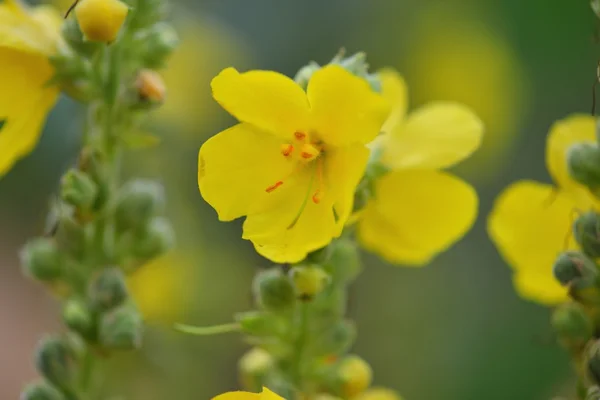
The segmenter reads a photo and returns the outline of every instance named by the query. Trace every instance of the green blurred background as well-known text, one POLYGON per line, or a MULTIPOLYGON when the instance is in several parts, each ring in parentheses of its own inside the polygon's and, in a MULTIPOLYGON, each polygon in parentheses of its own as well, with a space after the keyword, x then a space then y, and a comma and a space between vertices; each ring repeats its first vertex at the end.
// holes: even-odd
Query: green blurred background
MULTIPOLYGON (((199 196, 196 180, 197 151, 202 142, 233 122, 211 99, 209 81, 223 67, 275 69, 291 76, 311 59, 324 64, 343 46, 350 52, 365 50, 373 68, 395 66, 408 80, 412 109, 430 100, 459 100, 473 107, 487 124, 483 148, 456 171, 476 186, 481 198, 480 219, 466 238, 425 268, 415 269, 387 265, 372 255, 364 254, 365 271, 352 288, 350 312, 360 328, 355 350, 371 363, 375 371, 375 384, 397 389, 407 400, 534 400, 573 395, 574 381, 565 352, 555 343, 549 325, 549 309, 518 299, 512 287, 510 272, 487 237, 485 222, 495 196, 509 183, 521 178, 549 181, 544 162, 545 137, 551 123, 574 112, 590 112, 599 43, 595 38, 596 22, 586 0, 326 0, 280 1, 272 0, 174 0, 173 17, 182 37, 182 45, 164 74, 170 90, 165 109, 155 113, 147 128, 160 132, 162 145, 130 155, 128 174, 158 178, 165 184, 179 238, 177 251, 141 270, 131 283, 148 324, 145 347, 140 355, 123 355, 107 362, 111 375, 109 382, 131 393, 131 399, 205 399, 237 387, 236 362, 246 347, 237 335, 197 338, 174 333, 173 322, 207 325, 228 322, 234 312, 251 309, 250 283, 255 269, 269 264, 254 253, 251 244, 241 240, 241 222, 218 223, 215 212, 199 196)), ((65 98, 50 116, 40 147, 0 182, 0 399, 15 399, 22 385, 35 375, 31 360, 36 341, 47 331, 58 330, 58 307, 47 292, 21 276, 16 255, 26 239, 41 232, 47 207, 62 172, 76 159, 80 138, 81 108, 65 98)), ((68 0, 56 3, 64 12, 68 0)))

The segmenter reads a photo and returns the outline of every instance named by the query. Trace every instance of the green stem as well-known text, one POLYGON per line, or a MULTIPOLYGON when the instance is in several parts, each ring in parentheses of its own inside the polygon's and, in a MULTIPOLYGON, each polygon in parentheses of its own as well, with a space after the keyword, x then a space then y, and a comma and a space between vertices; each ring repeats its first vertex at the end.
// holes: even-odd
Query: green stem
POLYGON ((304 369, 306 345, 308 340, 309 322, 309 303, 305 302, 300 302, 298 306, 299 307, 297 327, 298 336, 297 336, 294 347, 295 350, 292 362, 292 378, 300 392, 305 388, 306 382, 304 382, 304 369))
POLYGON ((201 327, 193 326, 182 324, 176 324, 175 329, 181 332, 194 335, 201 336, 206 336, 219 334, 226 333, 238 332, 240 329, 240 325, 237 323, 228 323, 230 324, 215 325, 217 326, 201 327))

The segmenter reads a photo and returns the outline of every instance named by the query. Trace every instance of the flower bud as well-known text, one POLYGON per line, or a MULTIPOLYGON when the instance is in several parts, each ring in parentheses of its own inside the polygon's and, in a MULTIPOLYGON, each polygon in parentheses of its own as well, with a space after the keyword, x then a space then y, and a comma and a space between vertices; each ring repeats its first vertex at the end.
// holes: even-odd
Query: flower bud
POLYGON ((253 284, 253 291, 258 303, 262 307, 267 310, 275 312, 282 312, 290 309, 295 304, 295 297, 294 288, 288 277, 278 268, 271 268, 271 269, 259 272, 255 277, 253 284))
POLYGON ((138 72, 135 83, 136 98, 134 106, 136 108, 141 108, 146 109, 157 106, 163 103, 165 99, 167 90, 164 81, 158 72, 149 69, 145 69, 138 72))
POLYGON ((35 279, 45 282, 56 280, 61 276, 64 260, 64 258, 54 240, 50 238, 37 238, 28 242, 21 251, 20 256, 23 267, 27 275, 35 279))
POLYGON ((261 311, 249 311, 247 312, 239 313, 235 315, 235 319, 240 325, 241 331, 249 335, 261 337, 270 336, 276 336, 282 333, 285 328, 284 322, 275 315, 261 311))
POLYGON ((150 68, 160 68, 164 66, 168 58, 177 47, 179 44, 179 38, 177 33, 171 25, 165 22, 160 22, 151 27, 152 28, 140 37, 141 41, 142 51, 144 65, 150 68))
POLYGON ((586 313, 582 306, 574 302, 563 304, 556 309, 552 316, 552 325, 561 343, 566 347, 572 349, 582 348, 593 335, 594 328, 592 320, 586 313))
POLYGON ((346 398, 351 398, 363 392, 370 386, 372 379, 372 370, 368 363, 358 356, 356 355, 348 355, 340 362, 338 374, 341 385, 340 387, 342 395, 346 398))
POLYGON ((66 214, 60 216, 58 220, 55 238, 60 249, 63 250, 76 258, 82 257, 85 252, 92 227, 91 225, 87 226, 87 227, 75 219, 72 215, 66 214))
POLYGON ((264 349, 257 347, 250 350, 241 357, 238 365, 241 383, 244 389, 250 391, 257 392, 261 390, 264 384, 264 379, 266 375, 273 366, 274 362, 273 357, 264 349))
POLYGON ((65 339, 54 336, 43 338, 39 344, 36 353, 36 365, 41 374, 50 382, 59 388, 64 389, 72 388, 76 384, 79 370, 78 365, 78 358, 76 352, 65 339))
POLYGON ((108 312, 101 317, 99 331, 99 342, 107 348, 114 349, 130 350, 139 348, 142 344, 143 324, 141 317, 137 311, 132 307, 127 305, 123 305, 108 312))
POLYGON ((352 345, 356 338, 356 328, 353 322, 344 320, 337 322, 323 331, 319 332, 315 340, 315 353, 319 355, 336 355, 345 353, 352 345))
POLYGON ((329 273, 334 281, 352 281, 357 277, 361 269, 360 254, 357 246, 352 240, 341 238, 334 241, 329 245, 332 247, 330 259, 323 265, 325 270, 329 273))
POLYGON ((28 384, 21 394, 20 400, 66 400, 66 397, 58 390, 48 383, 44 381, 34 382, 35 383, 28 384))
POLYGON ((89 288, 88 293, 92 306, 98 310, 103 311, 111 309, 123 303, 128 298, 128 293, 124 273, 118 268, 106 268, 96 276, 91 283, 89 288))
POLYGON ((394 391, 390 389, 384 388, 371 388, 366 391, 357 397, 356 400, 402 400, 402 397, 394 391))
POLYGON ((95 335, 95 318, 92 311, 85 302, 80 299, 72 298, 67 301, 64 306, 62 312, 62 317, 65 324, 70 329, 79 334, 84 338, 91 341, 95 335))
POLYGON ((133 246, 132 253, 138 258, 142 260, 149 260, 159 256, 165 253, 175 245, 175 234, 170 222, 165 218, 157 217, 152 219, 143 231, 139 233, 133 246))
POLYGON ((148 180, 139 179, 131 181, 124 185, 119 194, 119 198, 116 211, 116 219, 118 224, 121 229, 136 229, 145 226, 151 218, 163 211, 165 202, 164 190, 161 184, 148 180))
POLYGON ((322 292, 325 287, 330 283, 330 276, 322 269, 314 265, 312 266, 298 266, 291 269, 290 273, 298 299, 305 300, 312 300, 317 295, 322 292))
POLYGON ((66 203, 70 204, 79 209, 88 210, 92 208, 96 199, 98 192, 98 188, 94 181, 88 175, 81 171, 74 169, 70 169, 63 177, 61 183, 61 197, 66 203))
POLYGON ((122 2, 118 0, 80 0, 75 9, 75 16, 82 32, 87 40, 95 42, 111 43, 116 39, 128 13, 128 7, 122 2))
POLYGON ((313 61, 307 65, 303 67, 299 70, 294 78, 295 82, 304 89, 306 90, 309 82, 315 72, 322 68, 320 65, 313 61))
POLYGON ((592 211, 583 214, 575 221, 574 228, 574 235, 576 240, 584 251, 589 257, 596 258, 600 257, 600 218, 598 214, 592 211))
MULTIPOLYGON (((98 44, 85 40, 83 33, 76 19, 70 19, 64 20, 62 27, 62 36, 70 46, 73 49, 79 54, 83 54, 88 56, 93 54, 97 49, 98 44)), ((82 62, 87 61, 82 57, 76 56, 82 62)))
POLYGON ((567 161, 569 174, 574 180, 590 188, 596 188, 600 186, 600 149, 596 143, 586 142, 576 143, 569 148, 567 154, 567 161))
POLYGON ((563 285, 567 285, 573 282, 574 280, 583 278, 586 279, 595 279, 598 275, 598 269, 594 262, 581 252, 573 251, 568 251, 559 255, 553 266, 554 277, 563 285))

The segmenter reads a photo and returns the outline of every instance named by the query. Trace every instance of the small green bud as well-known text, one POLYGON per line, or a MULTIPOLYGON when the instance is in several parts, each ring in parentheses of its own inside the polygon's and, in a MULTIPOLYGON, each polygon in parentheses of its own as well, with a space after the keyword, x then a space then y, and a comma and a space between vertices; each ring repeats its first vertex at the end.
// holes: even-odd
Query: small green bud
POLYGON ((86 339, 90 340, 94 338, 95 334, 95 319, 92 311, 82 299, 72 298, 65 303, 62 312, 62 317, 65 324, 70 329, 76 332, 86 339))
POLYGON ((594 327, 592 321, 585 311, 582 306, 574 302, 563 304, 556 309, 552 316, 552 325, 557 334, 558 338, 565 347, 574 349, 583 347, 588 340, 592 338, 594 327))
POLYGON ((295 82, 305 90, 307 89, 310 80, 315 72, 322 68, 320 65, 313 61, 312 60, 309 64, 301 68, 297 73, 294 79, 295 82))
POLYGON ((46 282, 52 281, 61 277, 64 260, 64 258, 54 240, 50 238, 36 238, 27 243, 22 250, 20 254, 21 262, 26 273, 33 278, 46 282))
POLYGON ((290 273, 297 296, 302 300, 312 300, 317 295, 322 292, 324 288, 330 283, 330 276, 321 268, 313 265, 311 266, 298 266, 291 269, 290 273))
POLYGON ((90 176, 79 170, 71 169, 63 176, 61 184, 61 197, 65 202, 83 210, 88 210, 92 208, 98 194, 98 188, 97 186, 90 176))
POLYGON ((576 181, 590 188, 596 188, 600 186, 600 149, 596 143, 587 142, 583 142, 572 145, 568 150, 567 155, 567 163, 570 176, 576 181))
POLYGON ((586 279, 595 279, 598 275, 598 269, 593 261, 584 254, 576 251, 568 251, 559 255, 553 267, 554 277, 563 285, 567 285, 573 282, 574 280, 583 278, 586 279))
POLYGON ((77 221, 72 215, 66 214, 60 216, 58 220, 55 238, 59 247, 76 258, 81 257, 85 251, 90 236, 91 224, 88 227, 77 221))
POLYGON ((600 218, 598 214, 592 211, 583 214, 575 221, 574 228, 574 232, 575 238, 583 250, 589 257, 594 258, 600 257, 600 218))
POLYGON ((111 309, 123 303, 128 298, 128 292, 123 272, 118 268, 107 268, 100 272, 91 283, 88 292, 90 300, 94 308, 103 311, 111 309))
POLYGON ((295 304, 295 295, 294 288, 289 278, 278 268, 273 268, 258 273, 255 277, 253 284, 253 289, 255 297, 260 305, 265 309, 270 311, 279 312, 289 310, 295 304))
POLYGON ((238 313, 235 315, 235 319, 240 325, 241 331, 248 335, 261 337, 270 336, 276 336, 281 334, 285 330, 284 322, 282 321, 275 315, 261 311, 247 311, 249 312, 238 313))
POLYGON ((62 29, 62 36, 73 49, 79 54, 83 54, 87 56, 91 55, 99 48, 98 44, 90 41, 84 40, 84 36, 78 24, 76 19, 72 18, 68 18, 63 22, 62 29))
POLYGON ((118 224, 121 229, 136 229, 144 227, 150 220, 153 217, 163 211, 165 201, 164 190, 160 184, 152 181, 139 179, 129 182, 120 190, 116 214, 116 219, 118 224))
POLYGON ((66 400, 66 397, 58 390, 48 383, 44 381, 41 381, 28 384, 21 394, 20 400, 66 400))
POLYGON ((108 312, 101 317, 99 332, 100 343, 107 348, 115 349, 130 350, 139 348, 142 344, 143 324, 140 314, 132 307, 127 305, 123 305, 108 312))
POLYGON ((344 320, 342 320, 329 327, 325 330, 319 333, 315 341, 315 351, 317 355, 327 356, 341 354, 345 353, 352 345, 356 338, 356 328, 353 322, 344 320))
POLYGON ((272 369, 274 365, 274 360, 270 353, 263 349, 258 347, 254 347, 242 356, 238 364, 240 379, 243 389, 255 392, 260 391, 265 383, 264 380, 270 369, 272 369))
POLYGON ((164 22, 159 22, 153 26, 147 31, 143 33, 139 36, 139 40, 142 47, 141 53, 143 58, 144 65, 149 68, 160 68, 164 66, 167 60, 179 44, 179 36, 171 24, 164 22))
POLYGON ((331 256, 327 262, 323 265, 325 270, 331 275, 334 281, 344 281, 348 282, 353 280, 357 277, 361 270, 360 254, 357 245, 350 239, 341 238, 331 242, 332 251, 331 256))
POLYGON ((600 306, 600 289, 597 284, 597 278, 581 278, 583 279, 578 279, 572 282, 569 287, 569 293, 570 297, 583 304, 587 305, 600 306))
POLYGON ((78 366, 78 358, 76 352, 65 339, 54 336, 50 336, 43 339, 38 346, 36 353, 36 365, 41 374, 50 382, 61 389, 68 389, 73 387, 77 383, 79 369, 78 366))
POLYGON ((132 251, 135 256, 142 260, 149 260, 159 256, 165 253, 175 245, 175 233, 170 223, 166 218, 156 217, 146 226, 144 230, 137 235, 133 247, 132 251))

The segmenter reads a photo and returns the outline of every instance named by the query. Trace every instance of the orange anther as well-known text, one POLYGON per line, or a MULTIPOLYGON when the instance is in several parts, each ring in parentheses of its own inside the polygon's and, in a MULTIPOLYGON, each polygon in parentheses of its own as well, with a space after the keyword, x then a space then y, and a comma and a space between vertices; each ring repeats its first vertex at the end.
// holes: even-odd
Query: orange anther
POLYGON ((294 149, 293 145, 289 144, 283 144, 281 147, 281 153, 286 157, 290 156, 294 149))
POLYGON ((318 190, 313 194, 312 199, 313 203, 318 204, 319 204, 321 200, 320 191, 318 190))
POLYGON ((295 138, 299 140, 304 140, 306 138, 306 134, 302 132, 296 131, 294 134, 295 138))
POLYGON ((312 144, 306 143, 302 146, 300 155, 303 159, 307 160, 311 160, 315 158, 320 154, 320 150, 312 144))
POLYGON ((266 188, 266 192, 269 193, 273 192, 276 189, 282 185, 283 185, 283 181, 278 181, 273 185, 266 188))

